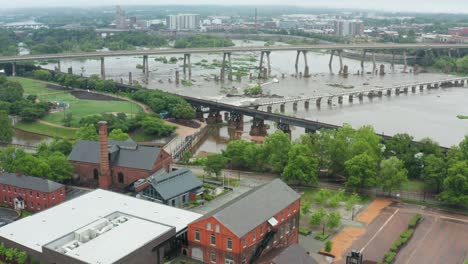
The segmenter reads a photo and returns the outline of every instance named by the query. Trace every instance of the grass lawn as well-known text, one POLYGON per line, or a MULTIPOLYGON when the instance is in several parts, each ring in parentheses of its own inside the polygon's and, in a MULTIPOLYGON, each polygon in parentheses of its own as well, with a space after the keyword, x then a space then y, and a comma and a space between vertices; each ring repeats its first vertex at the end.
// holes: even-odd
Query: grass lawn
POLYGON ((37 122, 33 122, 31 123, 20 123, 15 126, 16 128, 29 132, 45 135, 53 137, 68 138, 74 138, 76 130, 75 129, 71 129, 61 128, 54 127, 37 122))
POLYGON ((66 113, 72 113, 72 127, 79 127, 78 123, 82 117, 96 114, 107 113, 116 113, 121 112, 129 114, 133 114, 144 111, 138 104, 126 101, 109 101, 87 100, 78 99, 66 91, 62 92, 61 91, 47 88, 45 83, 25 78, 16 78, 22 85, 26 93, 34 94, 38 95, 38 99, 41 101, 53 102, 54 101, 62 101, 67 103, 71 106, 63 112, 52 113, 43 118, 45 121, 56 124, 63 125, 62 121, 66 113))
POLYGON ((402 190, 405 191, 419 191, 424 189, 424 182, 416 180, 409 180, 402 186, 402 190))

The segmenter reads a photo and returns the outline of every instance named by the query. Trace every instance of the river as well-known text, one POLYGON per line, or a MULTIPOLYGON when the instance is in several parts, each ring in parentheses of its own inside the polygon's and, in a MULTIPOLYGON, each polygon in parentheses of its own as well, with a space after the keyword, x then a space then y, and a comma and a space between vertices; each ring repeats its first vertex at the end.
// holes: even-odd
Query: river
MULTIPOLYGON (((468 131, 468 120, 457 119, 455 115, 468 114, 468 105, 465 101, 468 97, 468 89, 460 88, 451 88, 413 93, 406 95, 369 99, 365 98, 361 104, 357 99, 353 104, 346 103, 329 107, 323 101, 321 109, 316 109, 314 101, 307 112, 301 103, 297 112, 292 112, 292 104, 286 104, 286 113, 309 119, 336 124, 350 123, 354 128, 367 124, 373 125, 377 132, 391 135, 405 132, 413 135, 416 140, 429 136, 444 146, 450 146, 459 142, 468 131)), ((345 77, 337 74, 339 67, 339 60, 336 55, 333 64, 333 73, 328 68, 329 54, 317 52, 308 52, 308 59, 311 78, 297 78, 293 77, 296 52, 292 51, 271 52, 272 78, 279 79, 278 84, 269 80, 261 83, 265 93, 275 94, 286 97, 297 97, 319 95, 328 95, 343 91, 343 88, 329 86, 336 84, 355 87, 349 90, 358 90, 424 81, 445 79, 453 76, 441 73, 402 73, 403 65, 396 65, 395 70, 391 70, 389 63, 384 63, 387 73, 383 76, 370 74, 356 75, 357 71, 361 70, 360 61, 351 59, 343 58, 343 64, 349 67, 349 76, 345 77), (286 78, 280 78, 284 73, 286 78)), ((167 79, 174 80, 175 70, 179 69, 183 79, 181 59, 175 65, 154 60, 160 56, 149 56, 149 89, 156 88, 175 93, 216 100, 238 105, 245 104, 257 100, 250 98, 226 97, 226 93, 241 93, 247 87, 257 85, 257 80, 250 81, 245 76, 240 83, 236 81, 220 83, 213 81, 213 74, 219 75, 219 68, 210 69, 206 66, 196 65, 202 63, 210 65, 214 60, 222 60, 222 54, 193 54, 191 58, 193 86, 177 85, 167 79)), ((142 56, 105 58, 107 78, 127 82, 129 70, 135 80, 142 81, 143 75, 142 70, 136 69, 136 64, 142 64, 142 56)), ((66 59, 61 61, 62 71, 71 66, 75 73, 81 73, 86 76, 100 73, 100 61, 95 59, 66 59)), ((223 148, 228 137, 227 128, 221 128, 219 135, 212 136, 200 146, 199 151, 214 152, 223 148)), ((259 54, 248 52, 232 54, 233 65, 252 67, 258 64, 259 54)), ((260 41, 246 41, 235 40, 237 46, 259 46, 265 43, 260 41)), ((373 67, 371 62, 365 62, 365 72, 371 72, 373 67)), ((304 131, 299 128, 293 128, 293 139, 304 131)), ((303 56, 300 56, 299 71, 304 71, 303 56)), ((56 64, 50 64, 42 67, 53 69, 56 64)), ((244 126, 247 134, 250 127, 248 123, 244 126)), ((280 106, 274 106, 274 110, 280 106)))

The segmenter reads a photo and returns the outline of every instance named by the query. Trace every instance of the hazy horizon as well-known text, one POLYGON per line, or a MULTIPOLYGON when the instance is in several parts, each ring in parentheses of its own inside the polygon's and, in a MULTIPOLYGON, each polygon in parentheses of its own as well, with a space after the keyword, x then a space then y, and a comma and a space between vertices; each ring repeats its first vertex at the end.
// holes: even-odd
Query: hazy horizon
POLYGON ((164 5, 166 6, 171 5, 177 6, 190 5, 224 5, 229 6, 244 5, 253 6, 257 5, 270 6, 296 6, 324 8, 362 9, 379 11, 398 12, 416 12, 421 13, 425 12, 434 13, 468 13, 468 2, 461 2, 458 0, 434 1, 414 0, 413 1, 397 0, 390 1, 386 0, 376 0, 372 1, 366 0, 349 0, 345 2, 341 0, 315 1, 313 2, 306 0, 291 0, 286 3, 278 1, 278 3, 270 0, 238 0, 234 2, 223 0, 179 0, 176 4, 158 0, 102 0, 98 1, 90 0, 81 0, 74 2, 66 2, 59 0, 22 0, 12 1, 0 0, 1 5, 0 9, 23 8, 70 7, 91 7, 121 5, 135 6, 138 5, 149 5, 153 6, 164 5))

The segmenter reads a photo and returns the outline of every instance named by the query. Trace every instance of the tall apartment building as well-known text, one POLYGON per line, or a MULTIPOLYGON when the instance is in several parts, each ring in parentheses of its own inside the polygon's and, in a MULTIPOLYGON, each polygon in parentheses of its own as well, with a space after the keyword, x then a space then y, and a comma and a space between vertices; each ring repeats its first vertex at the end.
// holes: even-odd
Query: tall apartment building
POLYGON ((127 27, 126 19, 125 15, 125 11, 119 6, 117 6, 116 9, 116 28, 119 29, 126 29, 127 27))
POLYGON ((200 15, 196 14, 179 14, 175 15, 168 15, 166 19, 166 24, 169 30, 175 31, 188 30, 194 30, 198 28, 200 24, 200 15))
POLYGON ((334 23, 334 28, 335 36, 342 37, 353 37, 363 35, 364 27, 363 22, 354 20, 336 20, 334 23))

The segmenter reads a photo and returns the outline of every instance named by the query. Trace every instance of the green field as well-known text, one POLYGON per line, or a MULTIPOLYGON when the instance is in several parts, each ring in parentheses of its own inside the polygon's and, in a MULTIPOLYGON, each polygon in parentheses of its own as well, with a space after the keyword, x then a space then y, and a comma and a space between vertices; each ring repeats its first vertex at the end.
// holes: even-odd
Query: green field
POLYGON ((53 137, 68 138, 74 138, 75 136, 76 129, 64 128, 60 128, 54 127, 37 122, 32 122, 34 123, 20 123, 15 126, 16 128, 29 132, 45 135, 53 137))
POLYGON ((134 103, 125 101, 109 101, 87 100, 79 99, 68 93, 70 92, 51 89, 47 88, 46 83, 34 80, 23 78, 14 78, 21 83, 25 91, 25 94, 33 94, 38 95, 39 101, 55 102, 53 101, 69 103, 70 107, 64 111, 50 114, 43 118, 43 120, 54 124, 63 125, 62 121, 65 115, 65 114, 72 113, 72 121, 71 123, 72 127, 79 127, 78 123, 82 117, 96 114, 107 113, 117 113, 121 112, 129 114, 134 114, 142 111, 142 108, 138 105, 134 103))

